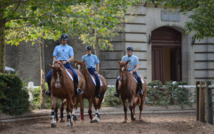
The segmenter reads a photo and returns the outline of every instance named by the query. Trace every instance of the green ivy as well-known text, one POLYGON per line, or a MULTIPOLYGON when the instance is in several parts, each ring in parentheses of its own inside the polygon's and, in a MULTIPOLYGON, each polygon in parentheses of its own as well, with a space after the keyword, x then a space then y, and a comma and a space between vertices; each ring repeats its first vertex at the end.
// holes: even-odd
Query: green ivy
POLYGON ((109 87, 105 94, 104 101, 104 106, 117 106, 122 104, 122 103, 121 99, 114 96, 114 94, 116 91, 115 87, 109 87))
POLYGON ((0 111, 2 111, 4 113, 12 115, 18 115, 22 114, 27 111, 29 111, 29 108, 30 104, 28 100, 29 96, 28 97, 28 92, 24 83, 19 77, 14 74, 2 74, 0 73, 0 111))
MULTIPOLYGON (((33 101, 31 101, 31 109, 41 109, 40 105, 41 101, 41 97, 40 93, 41 87, 39 86, 40 87, 31 90, 31 91, 33 95, 33 101)), ((51 97, 46 95, 44 97, 45 104, 44 102, 45 106, 43 107, 46 109, 50 109, 51 107, 51 97)), ((57 106, 60 107, 61 105, 61 100, 58 100, 57 102, 57 106)), ((48 86, 46 82, 45 84, 45 87, 44 92, 48 90, 48 86)))
POLYGON ((192 95, 187 88, 186 88, 182 85, 186 85, 187 83, 182 81, 178 82, 175 82, 175 83, 171 81, 166 82, 165 87, 164 89, 161 82, 162 81, 154 81, 150 83, 149 82, 147 89, 147 93, 146 104, 153 105, 167 106, 172 105, 178 105, 182 107, 182 109, 184 105, 191 105, 191 103, 189 99, 193 96, 192 95))

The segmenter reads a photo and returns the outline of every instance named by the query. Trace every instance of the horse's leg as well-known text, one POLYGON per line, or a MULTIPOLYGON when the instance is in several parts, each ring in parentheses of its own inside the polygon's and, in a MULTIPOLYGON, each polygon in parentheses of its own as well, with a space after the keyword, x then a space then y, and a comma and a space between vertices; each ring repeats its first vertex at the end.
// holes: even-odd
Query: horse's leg
POLYGON ((80 110, 81 120, 84 121, 84 108, 83 99, 81 97, 80 102, 80 110))
POLYGON ((65 122, 64 117, 63 110, 64 112, 64 106, 66 102, 65 100, 62 100, 62 103, 60 109, 60 122, 65 122))
POLYGON ((144 82, 143 87, 144 93, 142 97, 140 97, 139 111, 139 120, 142 120, 141 116, 142 114, 143 107, 146 96, 147 95, 146 90, 146 85, 144 82))
POLYGON ((89 101, 89 107, 88 112, 90 120, 92 120, 92 98, 91 98, 87 101, 89 101))
POLYGON ((77 121, 76 112, 77 109, 76 106, 75 106, 72 111, 72 116, 71 117, 73 121, 77 121))
POLYGON ((54 112, 56 108, 56 106, 57 98, 52 96, 52 106, 51 110, 52 108, 51 115, 51 127, 56 127, 55 115, 54 112))
POLYGON ((56 104, 55 111, 55 118, 57 122, 58 120, 58 108, 56 104))
POLYGON ((73 121, 77 121, 76 110, 77 110, 79 101, 78 101, 76 97, 74 98, 72 98, 74 105, 72 109, 72 117, 73 121))
POLYGON ((135 120, 134 113, 135 115, 135 98, 134 95, 130 101, 129 100, 130 104, 129 108, 131 112, 131 119, 134 120, 135 120))
POLYGON ((126 99, 122 99, 124 110, 124 123, 128 122, 127 121, 127 112, 126 99))
POLYGON ((139 108, 139 120, 141 120, 141 118, 143 107, 143 97, 140 97, 139 108))
MULTIPOLYGON (((72 110, 71 111, 71 107, 70 100, 67 99, 67 109, 66 107, 67 115, 67 126, 73 126, 73 118, 71 118, 71 114, 70 114, 72 110)), ((73 107, 73 106, 72 105, 72 107, 73 107)))
POLYGON ((95 117, 96 117, 97 122, 101 121, 100 120, 99 110, 100 110, 102 102, 103 102, 104 94, 105 93, 102 93, 100 98, 99 99, 97 106, 95 117))
POLYGON ((93 101, 94 107, 96 111, 95 115, 91 122, 92 123, 96 123, 100 121, 99 108, 99 102, 101 98, 99 98, 98 103, 96 98, 95 97, 93 101))

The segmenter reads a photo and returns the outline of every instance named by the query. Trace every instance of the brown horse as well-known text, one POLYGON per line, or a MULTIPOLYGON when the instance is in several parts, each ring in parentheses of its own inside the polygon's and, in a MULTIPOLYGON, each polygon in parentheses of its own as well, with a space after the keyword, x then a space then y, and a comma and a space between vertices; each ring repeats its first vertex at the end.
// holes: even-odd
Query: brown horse
POLYGON ((127 65, 129 61, 125 62, 121 61, 118 61, 119 65, 119 73, 120 77, 119 80, 118 91, 120 92, 122 101, 123 102, 124 110, 125 119, 124 122, 127 122, 127 111, 126 100, 128 100, 129 104, 129 108, 131 112, 131 119, 134 120, 135 120, 135 107, 138 103, 139 107, 139 120, 141 120, 141 115, 143 108, 143 104, 145 100, 146 94, 146 83, 144 78, 142 77, 141 77, 143 81, 144 82, 142 86, 143 88, 143 94, 141 97, 137 92, 137 82, 134 77, 134 75, 128 72, 128 70, 127 65))
MULTIPOLYGON (((72 70, 71 72, 68 68, 67 70, 60 61, 55 61, 53 65, 49 65, 53 70, 51 81, 51 90, 52 108, 51 116, 52 120, 51 125, 52 127, 56 127, 56 123, 54 113, 55 108, 56 110, 56 103, 58 98, 62 100, 66 100, 67 121, 67 125, 70 126, 74 125, 73 124, 73 116, 71 116, 72 111, 73 113, 73 108, 76 104, 77 106, 77 99, 83 100, 81 99, 82 95, 79 95, 79 98, 74 97, 75 95, 74 84, 73 80, 69 77, 68 73, 71 73, 69 74, 73 75, 72 70)), ((79 82, 79 87, 83 89, 85 89, 85 85, 86 86, 84 78, 82 74, 78 71, 77 74, 78 74, 79 82)), ((83 103, 84 102, 80 101, 80 105, 82 110, 83 110, 83 103)))
POLYGON ((101 108, 101 104, 103 100, 105 92, 106 92, 107 88, 107 84, 106 80, 102 75, 98 74, 99 77, 102 83, 102 85, 100 85, 100 91, 99 89, 100 97, 101 98, 96 98, 95 95, 96 86, 95 85, 87 68, 86 69, 86 65, 85 61, 75 61, 75 66, 77 69, 79 64, 80 68, 79 69, 85 78, 86 84, 86 89, 83 94, 83 98, 86 98, 88 100, 89 104, 89 108, 88 112, 91 122, 98 122, 100 121, 99 110, 101 108), (93 119, 92 118, 92 102, 94 105, 94 107, 96 111, 96 113, 93 119))

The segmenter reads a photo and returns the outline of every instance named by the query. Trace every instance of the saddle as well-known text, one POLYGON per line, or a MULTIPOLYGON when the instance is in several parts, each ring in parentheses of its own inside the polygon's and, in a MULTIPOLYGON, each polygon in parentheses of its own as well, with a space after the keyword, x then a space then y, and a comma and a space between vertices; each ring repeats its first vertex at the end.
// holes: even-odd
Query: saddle
MULTIPOLYGON (((95 86, 96 86, 96 81, 94 76, 90 74, 90 75, 95 86)), ((102 85, 102 81, 100 79, 100 88, 102 85)))
MULTIPOLYGON (((64 68, 71 80, 73 81, 73 77, 69 71, 67 70, 69 69, 64 68)), ((78 74, 77 77, 77 78, 79 82, 78 74)))
MULTIPOLYGON (((136 83, 138 83, 137 78, 137 76, 133 74, 133 78, 135 79, 136 83)), ((141 79, 142 85, 144 83, 144 79, 143 81, 141 77, 141 79)))

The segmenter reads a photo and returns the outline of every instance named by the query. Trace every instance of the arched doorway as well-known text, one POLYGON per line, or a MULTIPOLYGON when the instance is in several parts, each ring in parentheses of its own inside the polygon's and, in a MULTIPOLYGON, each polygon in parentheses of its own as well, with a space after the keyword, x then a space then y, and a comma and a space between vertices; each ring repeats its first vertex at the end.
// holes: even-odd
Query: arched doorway
POLYGON ((151 39, 152 43, 152 80, 159 80, 163 82, 172 80, 173 81, 180 81, 182 77, 181 66, 182 68, 181 61, 181 33, 178 31, 172 28, 168 27, 161 27, 157 29, 156 28, 153 32, 152 30, 152 35, 151 39))

